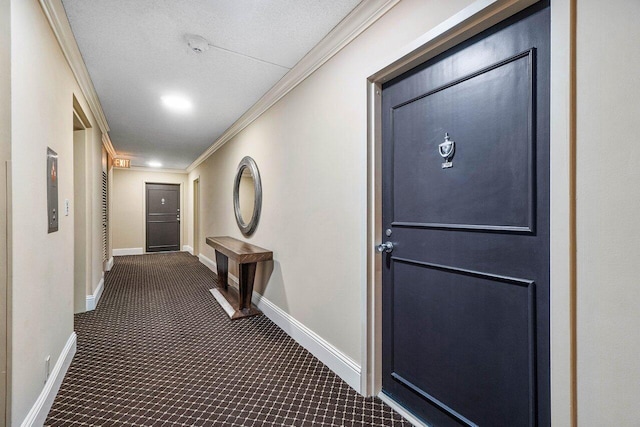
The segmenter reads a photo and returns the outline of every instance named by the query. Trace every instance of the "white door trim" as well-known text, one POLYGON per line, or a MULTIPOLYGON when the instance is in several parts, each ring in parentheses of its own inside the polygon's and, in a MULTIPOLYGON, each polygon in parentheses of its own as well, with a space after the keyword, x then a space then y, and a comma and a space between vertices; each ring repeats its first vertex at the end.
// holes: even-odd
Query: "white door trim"
MULTIPOLYGON (((367 81, 367 279, 361 295, 362 312, 361 371, 361 394, 376 395, 380 393, 382 379, 381 356, 381 259, 374 249, 374 245, 382 241, 381 176, 381 109, 380 94, 383 83, 428 60, 537 2, 539 0, 478 0, 415 40, 393 55, 372 68, 367 81)), ((572 105, 570 101, 570 84, 574 75, 568 55, 572 48, 570 18, 573 11, 573 0, 553 0, 551 7, 551 125, 550 145, 551 190, 550 209, 551 271, 550 275, 551 301, 551 396, 552 425, 572 425, 571 408, 575 399, 571 386, 573 380, 572 367, 576 360, 571 349, 572 335, 571 318, 576 315, 571 310, 570 266, 572 262, 569 230, 573 222, 569 208, 571 204, 570 177, 576 172, 570 168, 571 152, 570 137, 572 105)))
POLYGON ((191 193, 192 191, 191 209, 192 207, 191 218, 192 226, 191 233, 192 251, 192 255, 198 256, 201 249, 201 245, 199 233, 200 233, 200 215, 201 187, 200 174, 191 179, 192 184, 191 193))

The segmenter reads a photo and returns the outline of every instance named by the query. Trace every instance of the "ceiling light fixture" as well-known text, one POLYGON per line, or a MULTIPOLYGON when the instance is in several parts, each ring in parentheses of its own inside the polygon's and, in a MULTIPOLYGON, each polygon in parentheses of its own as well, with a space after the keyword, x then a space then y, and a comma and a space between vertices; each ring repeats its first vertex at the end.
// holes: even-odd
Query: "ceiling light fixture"
POLYGON ((162 167, 162 163, 161 163, 157 161, 150 161, 146 163, 149 167, 158 168, 162 167))
POLYGON ((176 95, 165 95, 161 97, 162 104, 169 109, 175 112, 181 113, 185 113, 191 111, 193 107, 193 105, 190 100, 182 96, 176 95))
POLYGON ((194 52, 199 54, 209 50, 210 47, 252 60, 266 64, 276 66, 288 70, 292 69, 288 67, 282 65, 242 53, 216 45, 210 42, 202 36, 191 34, 185 34, 184 39, 190 49, 194 52))

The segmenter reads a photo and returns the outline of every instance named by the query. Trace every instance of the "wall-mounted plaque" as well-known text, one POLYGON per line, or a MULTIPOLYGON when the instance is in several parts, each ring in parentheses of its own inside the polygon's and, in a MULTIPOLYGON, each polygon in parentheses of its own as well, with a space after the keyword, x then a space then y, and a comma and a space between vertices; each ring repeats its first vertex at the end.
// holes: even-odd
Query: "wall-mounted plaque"
POLYGON ((48 233, 50 233, 58 231, 58 218, 59 214, 58 209, 58 154, 47 146, 47 198, 48 220, 48 233))

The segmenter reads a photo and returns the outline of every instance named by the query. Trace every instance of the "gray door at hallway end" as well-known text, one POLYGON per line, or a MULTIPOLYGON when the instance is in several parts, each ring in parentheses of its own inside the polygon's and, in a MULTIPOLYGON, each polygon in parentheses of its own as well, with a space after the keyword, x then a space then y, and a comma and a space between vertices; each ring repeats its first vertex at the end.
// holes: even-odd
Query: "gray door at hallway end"
POLYGON ((432 426, 546 426, 550 425, 549 266, 549 6, 543 1, 451 50, 383 85, 383 232, 395 247, 383 257, 383 392, 432 426))
POLYGON ((175 251, 180 251, 180 185, 176 184, 158 184, 146 183, 146 252, 175 251))

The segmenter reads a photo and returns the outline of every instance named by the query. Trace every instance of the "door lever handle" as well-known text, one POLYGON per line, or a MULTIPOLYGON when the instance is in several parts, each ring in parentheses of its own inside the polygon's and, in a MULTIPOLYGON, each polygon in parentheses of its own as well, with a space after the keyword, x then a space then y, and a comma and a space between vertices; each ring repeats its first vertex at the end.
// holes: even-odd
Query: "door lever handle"
POLYGON ((381 253, 383 252, 387 253, 391 253, 393 251, 394 247, 393 243, 389 241, 387 241, 376 246, 376 248, 377 252, 381 253))

